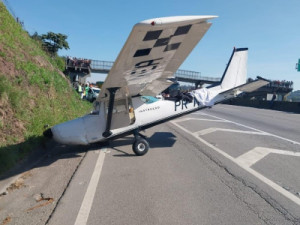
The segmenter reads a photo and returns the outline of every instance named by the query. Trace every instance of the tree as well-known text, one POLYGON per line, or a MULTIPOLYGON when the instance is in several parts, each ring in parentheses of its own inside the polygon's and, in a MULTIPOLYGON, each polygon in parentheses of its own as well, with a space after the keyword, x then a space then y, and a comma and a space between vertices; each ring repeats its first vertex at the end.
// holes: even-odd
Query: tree
POLYGON ((48 32, 47 34, 44 34, 40 36, 43 44, 43 46, 48 52, 54 56, 55 55, 56 55, 59 49, 69 49, 69 46, 67 40, 66 42, 67 37, 68 36, 60 33, 57 34, 52 32, 48 32))
POLYGON ((34 34, 30 36, 32 39, 39 41, 41 41, 41 37, 36 31, 34 34))

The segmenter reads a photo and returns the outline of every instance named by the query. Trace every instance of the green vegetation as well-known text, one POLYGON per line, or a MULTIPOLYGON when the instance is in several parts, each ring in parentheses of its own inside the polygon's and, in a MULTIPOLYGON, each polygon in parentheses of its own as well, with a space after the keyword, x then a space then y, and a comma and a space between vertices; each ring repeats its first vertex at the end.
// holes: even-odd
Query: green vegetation
POLYGON ((46 51, 53 56, 56 56, 59 49, 69 49, 69 46, 67 40, 66 42, 67 37, 68 36, 60 33, 57 34, 52 32, 49 32, 46 34, 39 35, 36 31, 31 37, 35 40, 39 42, 40 42, 44 49, 46 51))
POLYGON ((52 126, 58 123, 75 118, 84 114, 91 108, 91 104, 85 101, 81 101, 78 95, 71 87, 68 81, 61 72, 64 68, 64 59, 60 57, 51 57, 44 51, 40 42, 30 37, 12 17, 8 12, 2 2, 0 2, 0 173, 10 168, 22 159, 35 148, 45 141, 42 135, 44 129, 44 125, 52 126))

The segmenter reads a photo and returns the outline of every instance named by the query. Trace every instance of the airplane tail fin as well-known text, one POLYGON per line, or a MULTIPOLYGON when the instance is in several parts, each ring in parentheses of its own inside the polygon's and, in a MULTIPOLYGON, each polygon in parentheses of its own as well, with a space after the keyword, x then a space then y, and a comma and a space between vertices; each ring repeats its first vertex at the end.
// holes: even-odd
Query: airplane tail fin
POLYGON ((246 83, 247 73, 247 66, 248 52, 248 48, 234 48, 233 52, 225 70, 221 80, 220 83, 222 90, 228 90, 246 83))

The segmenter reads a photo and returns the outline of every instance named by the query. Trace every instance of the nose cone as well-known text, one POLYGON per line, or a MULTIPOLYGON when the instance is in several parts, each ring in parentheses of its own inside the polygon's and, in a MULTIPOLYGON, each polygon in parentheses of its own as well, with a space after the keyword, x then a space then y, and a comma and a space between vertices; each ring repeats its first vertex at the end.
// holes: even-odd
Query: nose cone
POLYGON ((84 124, 82 118, 79 118, 59 124, 51 128, 51 132, 55 141, 56 141, 63 144, 74 145, 85 145, 89 144, 87 140, 86 135, 84 124))

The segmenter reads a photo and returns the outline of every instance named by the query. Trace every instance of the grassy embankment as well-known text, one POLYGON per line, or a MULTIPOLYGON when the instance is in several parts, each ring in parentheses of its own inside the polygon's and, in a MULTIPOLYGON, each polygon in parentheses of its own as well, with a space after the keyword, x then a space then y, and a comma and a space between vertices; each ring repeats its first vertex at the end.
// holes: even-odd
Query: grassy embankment
POLYGON ((53 125, 82 115, 91 108, 91 103, 80 101, 79 97, 71 87, 61 72, 64 66, 63 60, 58 57, 54 59, 48 56, 42 49, 39 43, 30 38, 29 36, 8 12, 2 2, 0 2, 0 174, 4 171, 10 168, 22 159, 44 140, 42 134, 45 124, 53 125))

